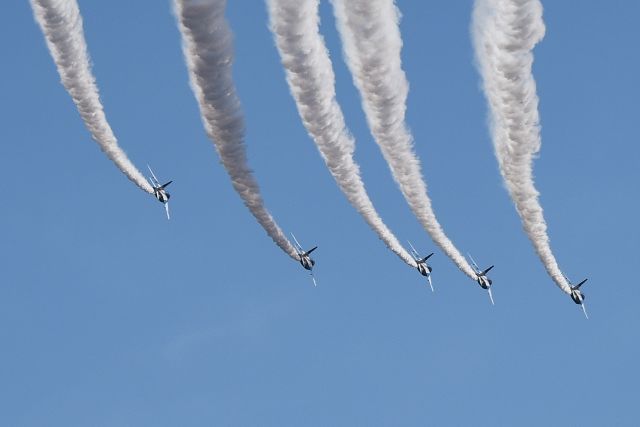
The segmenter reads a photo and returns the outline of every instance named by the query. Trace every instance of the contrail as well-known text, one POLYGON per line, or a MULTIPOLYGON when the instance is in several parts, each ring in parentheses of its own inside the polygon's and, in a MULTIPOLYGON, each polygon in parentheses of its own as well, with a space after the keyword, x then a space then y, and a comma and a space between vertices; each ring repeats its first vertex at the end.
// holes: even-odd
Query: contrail
POLYGON ((332 0, 338 28, 343 44, 344 56, 361 96, 369 127, 387 162, 393 175, 410 207, 424 228, 430 235, 432 239, 454 262, 463 272, 473 279, 477 277, 470 265, 445 234, 434 213, 427 192, 427 187, 422 176, 420 162, 413 149, 413 138, 405 123, 406 100, 408 93, 408 83, 401 65, 401 53, 402 41, 398 26, 400 15, 392 0, 332 0))
POLYGON ((335 96, 335 78, 331 62, 322 36, 319 31, 318 0, 267 0, 270 17, 270 25, 283 64, 286 70, 287 81, 305 127, 315 142, 327 166, 338 185, 354 208, 358 211, 383 242, 406 263, 413 267, 417 266, 415 261, 401 245, 379 216, 368 195, 360 175, 359 168, 353 157, 355 143, 345 124, 344 116, 335 96))
POLYGON ((544 36, 545 28, 542 18, 542 4, 537 0, 476 0, 474 8, 472 31, 478 67, 483 80, 484 91, 490 108, 490 124, 493 142, 501 173, 528 236, 549 275, 562 290, 569 294, 571 289, 559 268, 552 252, 542 209, 538 199, 539 194, 534 185, 532 169, 534 156, 538 153, 541 143, 536 85, 532 74, 533 48, 544 36))
POLYGON ((259 187, 248 167, 244 143, 244 121, 239 99, 236 93, 232 77, 233 48, 232 43, 232 33, 224 17, 226 0, 173 0, 183 43, 183 51, 189 72, 191 85, 198 102, 204 127, 209 137, 213 142, 222 162, 230 177, 234 188, 238 193, 247 207, 267 233, 280 248, 294 259, 298 261, 298 256, 294 248, 264 206, 259 187))
POLYGON ((133 164, 119 145, 107 121, 91 69, 89 57, 83 31, 82 20, 76 0, 31 0, 35 18, 43 32, 49 49, 57 68, 63 85, 70 95, 93 138, 100 146, 102 150, 130 180, 147 193, 153 194, 153 189, 142 174, 133 164))

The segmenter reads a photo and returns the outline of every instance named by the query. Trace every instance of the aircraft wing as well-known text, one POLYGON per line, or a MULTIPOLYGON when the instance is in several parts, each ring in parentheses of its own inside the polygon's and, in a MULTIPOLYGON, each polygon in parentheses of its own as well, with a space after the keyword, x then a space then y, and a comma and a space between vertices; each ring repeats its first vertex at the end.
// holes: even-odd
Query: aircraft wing
POLYGON ((300 244, 297 240, 294 234, 292 232, 291 235, 294 240, 296 248, 296 252, 297 250, 298 254, 301 254, 303 251, 302 247, 300 244))
POLYGON ((154 181, 154 185, 156 186, 160 186, 159 182, 157 178, 152 170, 148 164, 147 166, 152 176, 152 180, 154 181))
POLYGON ((419 257, 418 253, 409 240, 408 243, 410 247, 413 254, 414 258, 418 259, 419 257))
POLYGON ((588 317, 584 303, 581 304, 582 308, 582 309, 586 318, 586 319, 590 319, 588 317))
POLYGON ((468 253, 468 255, 471 261, 473 267, 476 273, 480 273, 481 271, 477 264, 471 255, 471 254, 468 253))

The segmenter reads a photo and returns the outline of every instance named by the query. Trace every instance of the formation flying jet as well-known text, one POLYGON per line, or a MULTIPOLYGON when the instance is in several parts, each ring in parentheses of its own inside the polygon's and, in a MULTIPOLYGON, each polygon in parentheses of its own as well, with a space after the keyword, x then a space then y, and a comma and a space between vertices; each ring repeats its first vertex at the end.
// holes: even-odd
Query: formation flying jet
POLYGON ((307 270, 309 271, 313 281, 315 287, 317 284, 312 270, 314 265, 315 265, 315 261, 309 255, 318 247, 316 246, 306 251, 304 251, 302 247, 295 237, 292 232, 291 234, 295 243, 295 248, 298 255, 300 264, 307 270))
POLYGON ((151 169, 149 165, 147 165, 151 175, 149 179, 153 188, 154 194, 157 200, 164 204, 168 220, 170 219, 169 208, 168 203, 170 195, 165 189, 168 185, 172 183, 172 180, 162 185, 160 183, 151 169))
POLYGON ((432 292, 434 292, 434 286, 433 288, 431 277, 432 267, 428 265, 426 261, 435 253, 432 253, 422 258, 420 257, 418 253, 410 242, 408 242, 411 249, 413 258, 416 263, 416 267, 420 274, 426 277, 428 281, 431 288, 432 292))
POLYGON ((483 271, 480 269, 469 253, 469 258, 471 259, 472 265, 477 277, 476 281, 482 288, 487 290, 492 304, 493 306, 494 302, 490 288, 492 285, 492 280, 485 275, 495 266, 492 265, 483 271))
POLYGON ((585 316, 588 320, 588 317, 584 303, 586 296, 581 292, 580 288, 588 279, 581 280, 581 282, 574 286, 571 281, 567 276, 564 276, 570 286, 571 290, 570 296, 575 303, 581 305, 585 316))

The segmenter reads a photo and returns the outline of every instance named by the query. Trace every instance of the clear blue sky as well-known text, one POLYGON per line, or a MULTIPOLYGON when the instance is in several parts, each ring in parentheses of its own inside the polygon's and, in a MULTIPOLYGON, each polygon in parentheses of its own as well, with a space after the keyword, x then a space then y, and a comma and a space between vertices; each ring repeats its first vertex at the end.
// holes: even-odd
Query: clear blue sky
MULTIPOLYGON (((424 279, 389 252, 342 197, 298 118, 267 23, 263 1, 230 1, 228 14, 236 39, 236 82, 246 116, 248 153, 269 208, 285 231, 293 231, 305 245, 317 244, 317 289, 305 272, 274 245, 239 201, 202 127, 181 54, 179 36, 169 2, 80 1, 87 39, 107 116, 122 146, 139 167, 151 163, 160 179, 173 179, 172 220, 167 222, 161 205, 124 178, 90 138, 59 78, 27 1, 4 2, 0 8, 0 36, 3 58, 0 73, 0 190, 2 194, 0 216, 0 426, 123 426, 594 425, 633 425, 637 423, 639 338, 638 229, 639 193, 638 86, 638 2, 544 2, 547 35, 535 51, 535 72, 541 104, 543 149, 534 169, 555 253, 563 270, 575 280, 590 277, 584 288, 590 320, 549 280, 524 233, 499 176, 486 125, 486 107, 474 66, 469 30, 472 1, 401 1, 404 66, 411 84, 408 117, 438 218, 460 250, 471 252, 482 265, 493 263, 495 308, 484 293, 437 250, 433 258, 435 294, 430 293, 424 279)), ((343 61, 330 5, 322 3, 323 30, 334 61, 340 102, 357 141, 357 155, 367 187, 384 220, 403 242, 408 239, 425 252, 435 248, 408 209, 368 131, 357 93, 343 61)))

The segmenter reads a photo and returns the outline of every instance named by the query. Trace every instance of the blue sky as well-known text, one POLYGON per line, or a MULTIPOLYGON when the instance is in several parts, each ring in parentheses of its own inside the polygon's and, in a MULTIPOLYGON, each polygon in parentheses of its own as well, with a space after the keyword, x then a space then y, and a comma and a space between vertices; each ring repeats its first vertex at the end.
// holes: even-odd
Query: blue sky
MULTIPOLYGON (((637 224, 640 151, 637 136, 640 63, 637 54, 639 3, 622 1, 599 3, 544 2, 547 35, 535 51, 534 71, 540 98, 543 146, 534 170, 555 253, 562 269, 575 280, 590 277, 584 288, 590 319, 548 279, 523 231, 499 176, 486 125, 486 107, 474 66, 469 30, 472 1, 401 1, 404 64, 411 86, 407 117, 439 220, 460 250, 472 252, 481 265, 493 263, 495 305, 440 252, 433 256, 435 295, 421 277, 387 250, 341 195, 298 118, 268 26, 264 2, 230 2, 227 14, 235 34, 237 87, 246 117, 249 159, 271 212, 285 231, 293 231, 305 245, 317 244, 317 289, 305 272, 272 243, 241 203, 202 128, 195 100, 191 92, 170 2, 106 2, 80 1, 86 36, 107 116, 122 146, 139 168, 150 162, 160 179, 172 179, 172 220, 167 222, 161 205, 134 186, 109 162, 90 138, 58 76, 27 2, 5 2, 0 15, 3 64, 0 73, 0 167, 1 179, 0 298, 0 424, 16 426, 391 425, 635 425, 639 375, 637 255, 640 234, 637 224)), ((336 69, 338 96, 358 145, 356 155, 371 196, 384 220, 402 241, 409 239, 425 253, 435 248, 408 209, 367 129, 360 101, 342 57, 329 3, 322 3, 323 30, 336 69)))

